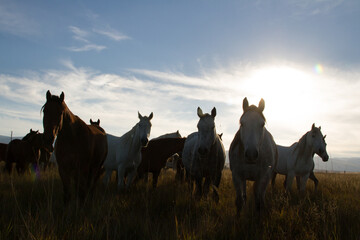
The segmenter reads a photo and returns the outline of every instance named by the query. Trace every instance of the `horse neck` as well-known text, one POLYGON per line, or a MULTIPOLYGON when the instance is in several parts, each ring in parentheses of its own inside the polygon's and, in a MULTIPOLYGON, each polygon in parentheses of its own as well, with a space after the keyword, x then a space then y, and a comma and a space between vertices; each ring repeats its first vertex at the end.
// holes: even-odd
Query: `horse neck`
POLYGON ((301 138, 297 143, 294 149, 294 150, 296 157, 296 161, 300 160, 301 159, 306 162, 312 160, 314 154, 311 147, 307 144, 307 140, 306 140, 308 132, 301 137, 301 138))
POLYGON ((80 118, 73 114, 67 106, 65 104, 65 109, 63 113, 63 120, 62 127, 63 128, 59 129, 59 134, 64 131, 67 132, 72 131, 72 127, 78 122, 83 122, 80 118))
POLYGON ((124 138, 127 145, 129 145, 129 152, 131 151, 136 152, 141 150, 141 145, 140 141, 138 124, 136 124, 133 128, 124 135, 124 138))

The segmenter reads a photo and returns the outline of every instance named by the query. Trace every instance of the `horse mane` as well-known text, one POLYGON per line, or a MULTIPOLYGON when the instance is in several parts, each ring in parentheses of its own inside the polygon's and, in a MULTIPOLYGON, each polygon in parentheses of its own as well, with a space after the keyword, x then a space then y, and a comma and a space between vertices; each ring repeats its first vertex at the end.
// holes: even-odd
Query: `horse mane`
POLYGON ((296 145, 293 151, 294 152, 298 150, 298 153, 296 157, 296 161, 295 162, 304 155, 306 146, 307 144, 306 137, 309 132, 306 132, 299 140, 298 142, 293 144, 293 145, 296 144, 296 145))

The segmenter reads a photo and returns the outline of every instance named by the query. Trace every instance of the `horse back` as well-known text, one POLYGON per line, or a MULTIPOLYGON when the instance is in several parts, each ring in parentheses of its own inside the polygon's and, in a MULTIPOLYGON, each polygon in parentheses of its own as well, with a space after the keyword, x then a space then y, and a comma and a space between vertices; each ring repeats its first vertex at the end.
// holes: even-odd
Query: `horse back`
POLYGON ((147 147, 141 149, 142 156, 142 160, 138 168, 138 172, 145 172, 150 171, 148 172, 160 171, 166 164, 167 159, 176 153, 181 152, 184 147, 185 142, 186 138, 158 138, 156 139, 150 140, 147 147))

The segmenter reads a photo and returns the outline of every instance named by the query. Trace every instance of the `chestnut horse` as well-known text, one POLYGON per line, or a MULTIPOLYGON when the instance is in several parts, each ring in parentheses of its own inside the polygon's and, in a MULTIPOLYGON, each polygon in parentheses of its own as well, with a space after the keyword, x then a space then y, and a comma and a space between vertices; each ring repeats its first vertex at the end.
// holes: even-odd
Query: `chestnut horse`
POLYGON ((164 168, 166 164, 168 158, 177 153, 183 150, 184 145, 186 138, 159 138, 150 140, 147 147, 142 148, 141 152, 142 156, 142 160, 137 170, 138 176, 141 179, 145 173, 151 172, 153 175, 153 187, 155 188, 157 184, 158 178, 162 168, 164 168))
POLYGON ((28 167, 30 163, 36 165, 39 163, 40 153, 40 148, 44 147, 43 139, 43 135, 31 129, 29 133, 22 139, 15 139, 10 142, 7 147, 6 162, 5 167, 10 175, 12 171, 12 167, 13 163, 16 163, 16 170, 19 175, 23 175, 28 167))
POLYGON ((55 154, 58 166, 59 173, 63 184, 64 198, 65 205, 68 203, 71 197, 71 181, 73 180, 77 195, 82 204, 85 202, 87 195, 92 193, 95 184, 98 179, 101 172, 101 167, 107 155, 107 143, 106 134, 104 130, 98 126, 88 125, 77 116, 73 114, 67 106, 64 100, 64 93, 62 92, 60 96, 51 95, 50 91, 46 92, 46 102, 42 108, 44 115, 43 119, 44 135, 44 139, 48 145, 52 145, 56 136, 57 138, 55 145, 55 154))

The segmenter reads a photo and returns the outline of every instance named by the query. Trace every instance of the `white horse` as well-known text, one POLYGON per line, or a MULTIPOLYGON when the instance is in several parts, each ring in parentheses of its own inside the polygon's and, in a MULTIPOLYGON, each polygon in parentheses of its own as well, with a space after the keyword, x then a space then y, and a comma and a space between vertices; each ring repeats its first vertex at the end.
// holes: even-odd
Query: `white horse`
POLYGON ((108 154, 103 166, 105 170, 105 174, 103 182, 107 185, 111 177, 112 171, 117 171, 118 177, 118 189, 120 190, 124 189, 125 185, 125 177, 126 179, 126 187, 128 190, 130 186, 136 175, 138 166, 141 162, 141 148, 147 146, 152 124, 150 121, 153 117, 153 113, 150 114, 149 117, 143 116, 138 112, 138 116, 140 120, 131 130, 120 137, 112 136, 114 135, 107 134, 108 146, 108 154))
POLYGON ((189 135, 185 143, 182 155, 182 160, 186 170, 186 174, 190 176, 190 183, 192 189, 192 181, 194 178, 196 185, 196 195, 199 199, 203 194, 206 196, 209 190, 210 184, 213 189, 213 197, 216 203, 219 201, 219 197, 217 189, 219 186, 225 161, 225 151, 221 140, 216 132, 215 124, 214 120, 216 115, 216 108, 212 108, 211 114, 204 114, 199 106, 197 112, 200 119, 197 125, 198 131, 189 135), (205 181, 203 185, 203 178, 205 178, 205 181))
POLYGON ((265 103, 263 99, 260 100, 258 108, 253 105, 249 106, 247 98, 244 98, 243 103, 243 108, 244 112, 240 119, 240 128, 237 132, 230 146, 229 153, 230 168, 232 172, 233 181, 236 192, 236 200, 237 214, 239 215, 243 205, 246 203, 246 180, 254 181, 254 193, 256 206, 258 210, 262 210, 265 203, 265 194, 267 186, 271 178, 272 172, 278 158, 277 148, 272 136, 265 127, 265 118, 263 114, 265 103))
POLYGON ((279 154, 279 160, 275 168, 273 175, 272 185, 274 185, 275 179, 277 173, 287 176, 284 185, 288 192, 291 188, 294 177, 298 178, 297 179, 297 183, 298 188, 301 192, 305 191, 307 179, 310 177, 315 183, 315 190, 317 189, 317 185, 318 181, 313 173, 314 165, 313 157, 315 153, 322 158, 324 162, 328 161, 329 157, 326 150, 326 144, 325 140, 326 134, 324 137, 321 132, 321 127, 317 128, 313 123, 311 130, 306 133, 302 136, 298 142, 296 142, 289 147, 277 146, 279 154))

